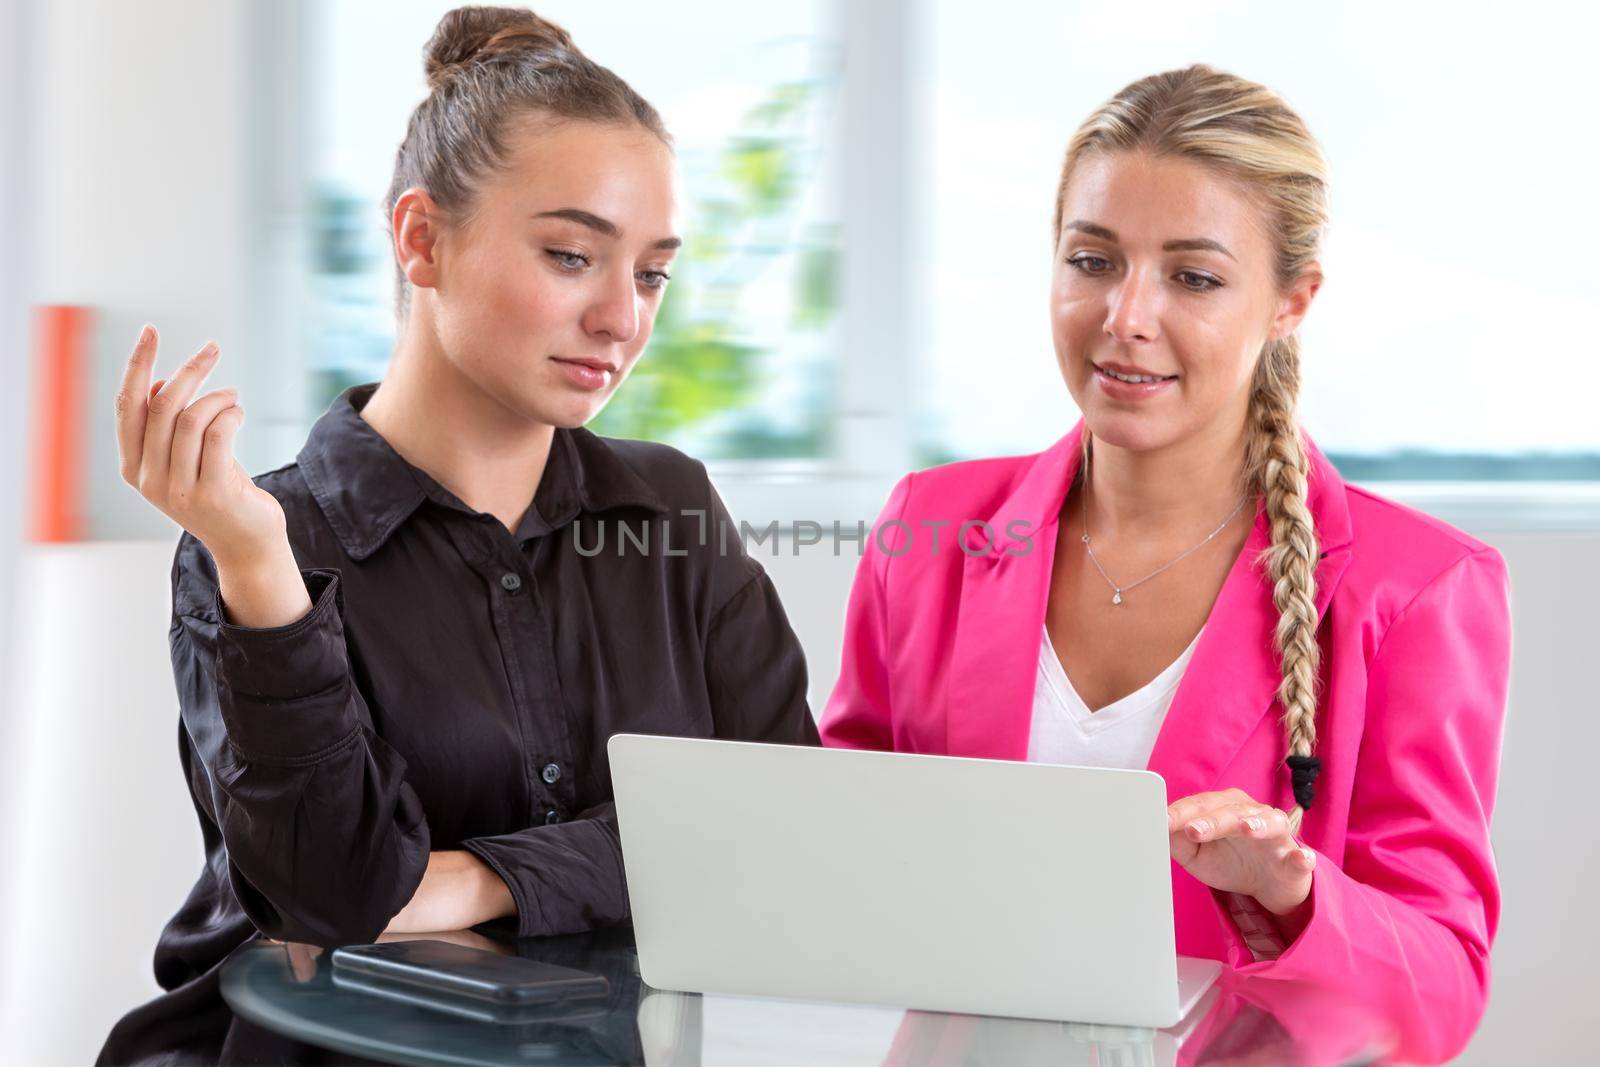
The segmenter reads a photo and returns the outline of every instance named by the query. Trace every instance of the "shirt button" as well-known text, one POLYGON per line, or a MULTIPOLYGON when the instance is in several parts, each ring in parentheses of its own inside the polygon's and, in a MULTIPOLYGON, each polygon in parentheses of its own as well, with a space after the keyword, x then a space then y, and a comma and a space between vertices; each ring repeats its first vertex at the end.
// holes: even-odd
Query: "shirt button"
POLYGON ((548 784, 554 784, 561 778, 561 768, 556 763, 546 764, 542 771, 543 780, 548 784))
POLYGON ((505 590, 514 593, 520 590, 522 583, 521 577, 514 573, 506 573, 500 578, 500 583, 505 590))
POLYGON ((553 825, 558 823, 562 820, 560 814, 554 810, 549 810, 545 816, 545 825, 553 825))

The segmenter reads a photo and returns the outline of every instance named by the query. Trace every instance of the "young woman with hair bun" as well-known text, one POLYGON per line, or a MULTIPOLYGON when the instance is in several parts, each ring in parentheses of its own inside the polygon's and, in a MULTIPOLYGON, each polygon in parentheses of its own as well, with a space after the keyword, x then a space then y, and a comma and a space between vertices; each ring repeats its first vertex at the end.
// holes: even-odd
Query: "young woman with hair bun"
POLYGON ((629 916, 605 744, 618 731, 815 744, 802 652, 767 575, 741 550, 704 534, 729 520, 701 464, 664 445, 600 438, 582 429, 625 379, 647 343, 680 240, 673 149, 658 113, 619 77, 585 57, 562 29, 524 9, 461 7, 444 16, 424 52, 430 92, 411 115, 386 200, 399 285, 397 344, 383 382, 347 389, 316 423, 295 463, 251 479, 231 455, 244 412, 231 389, 195 395, 219 357, 210 344, 152 387, 157 338, 148 327, 137 342, 115 405, 124 479, 185 529, 174 560, 171 651, 181 710, 179 750, 203 836, 207 863, 189 898, 161 934, 154 969, 165 994, 121 1019, 103 1047, 101 1063, 315 1062, 318 1054, 233 1017, 218 994, 219 966, 237 946, 262 937, 326 946, 494 922, 521 936, 570 933, 623 922, 629 916), (593 552, 606 526, 626 525, 636 550, 593 552))
MULTIPOLYGON (((1296 420, 1301 350, 1296 332, 1324 278, 1317 258, 1328 218, 1326 161, 1301 119, 1271 90, 1201 64, 1137 80, 1093 112, 1068 145, 1055 203, 1050 313, 1057 362, 1082 419, 1050 449, 1036 455, 958 463, 905 476, 893 490, 879 522, 897 532, 868 540, 849 602, 841 675, 821 720, 826 745, 1156 770, 1166 779, 1178 952, 1225 961, 1241 971, 1328 982, 1371 999, 1395 1022, 1406 1057, 1441 1061, 1466 1045, 1484 1009, 1500 896, 1489 835, 1507 693, 1510 637, 1507 569, 1496 550, 1436 519, 1344 482, 1296 420)), ((1094 813, 1061 812, 1064 825, 1094 813)))

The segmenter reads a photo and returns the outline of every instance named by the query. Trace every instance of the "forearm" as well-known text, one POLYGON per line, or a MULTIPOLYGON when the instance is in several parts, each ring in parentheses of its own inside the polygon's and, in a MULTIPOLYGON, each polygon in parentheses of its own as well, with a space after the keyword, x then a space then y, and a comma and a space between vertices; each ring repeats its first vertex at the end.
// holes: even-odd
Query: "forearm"
POLYGON ((385 933, 412 933, 466 929, 483 922, 516 914, 516 906, 507 884, 477 856, 465 850, 432 851, 423 879, 411 900, 390 922, 385 933))

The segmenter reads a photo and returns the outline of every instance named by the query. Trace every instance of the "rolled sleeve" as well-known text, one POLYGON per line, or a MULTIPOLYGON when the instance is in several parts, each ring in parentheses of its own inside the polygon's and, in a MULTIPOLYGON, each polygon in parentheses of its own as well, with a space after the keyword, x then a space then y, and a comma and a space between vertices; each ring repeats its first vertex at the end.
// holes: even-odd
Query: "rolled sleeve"
MULTIPOLYGON (((313 603, 310 613, 283 627, 253 628, 221 622, 217 629, 217 683, 221 713, 231 741, 248 759, 289 761, 310 760, 351 740, 360 726, 349 698, 349 673, 338 571, 311 569, 300 572, 313 603)), ((217 619, 225 619, 219 595, 215 607, 217 619)))
POLYGON ((256 629, 223 621, 215 564, 200 543, 185 533, 176 553, 170 646, 184 735, 203 772, 190 777, 197 810, 221 839, 214 858, 245 915, 267 936, 326 945, 372 940, 410 897, 426 869, 431 833, 418 798, 406 781, 406 761, 373 731, 364 696, 351 675, 336 570, 301 571, 314 604, 309 614, 284 627, 256 629))
POLYGON ((464 840, 460 846, 476 855, 506 883, 516 905, 516 934, 525 937, 574 933, 625 922, 630 914, 614 804, 609 802, 587 810, 569 822, 535 827, 512 833, 464 840))

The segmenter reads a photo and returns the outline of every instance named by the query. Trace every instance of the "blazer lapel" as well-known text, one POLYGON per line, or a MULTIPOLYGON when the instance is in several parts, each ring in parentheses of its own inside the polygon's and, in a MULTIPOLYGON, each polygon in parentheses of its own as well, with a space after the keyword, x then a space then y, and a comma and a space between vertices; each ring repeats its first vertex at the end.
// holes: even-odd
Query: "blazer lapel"
MULTIPOLYGON (((1226 579, 1164 721, 1147 766, 1165 778, 1169 801, 1215 788, 1225 769, 1263 718, 1282 716, 1275 697, 1282 677, 1273 641, 1278 618, 1264 569, 1253 562, 1271 541, 1264 503, 1259 503, 1253 529, 1226 579)), ((1321 554, 1316 569, 1315 611, 1320 624, 1349 562, 1352 538, 1344 482, 1307 435, 1303 437, 1310 462, 1307 503, 1317 529, 1321 554)), ((1280 762, 1273 774, 1287 796, 1289 774, 1280 762)))
MULTIPOLYGON (((1081 460, 1082 420, 1071 431, 1034 461, 1013 492, 988 521, 997 536, 991 552, 964 554, 962 587, 952 655, 946 717, 947 753, 958 756, 1026 760, 1035 683, 1060 508, 1081 460), (1015 538, 1007 535, 1007 525, 1020 520, 1028 523, 1015 538)), ((1253 561, 1271 540, 1264 507, 1259 504, 1252 531, 1224 583, 1162 727, 1147 767, 1165 778, 1169 801, 1213 788, 1226 767, 1264 717, 1277 715, 1276 693, 1281 677, 1272 640, 1278 618, 1263 571, 1253 561)), ((1320 548, 1314 605, 1320 623, 1349 562, 1352 538, 1344 482, 1307 434, 1302 436, 1309 457, 1308 506, 1317 528, 1320 548)), ((1278 774, 1286 791, 1289 774, 1280 764, 1278 774)))
MULTIPOLYGON (((949 703, 946 713, 947 753, 954 756, 1026 760, 1034 692, 1060 509, 1081 461, 1082 420, 1072 431, 1035 458, 1006 501, 987 520, 994 539, 989 551, 964 553, 962 582, 948 687, 949 703)), ((980 541, 984 534, 974 527, 970 536, 980 541)))

